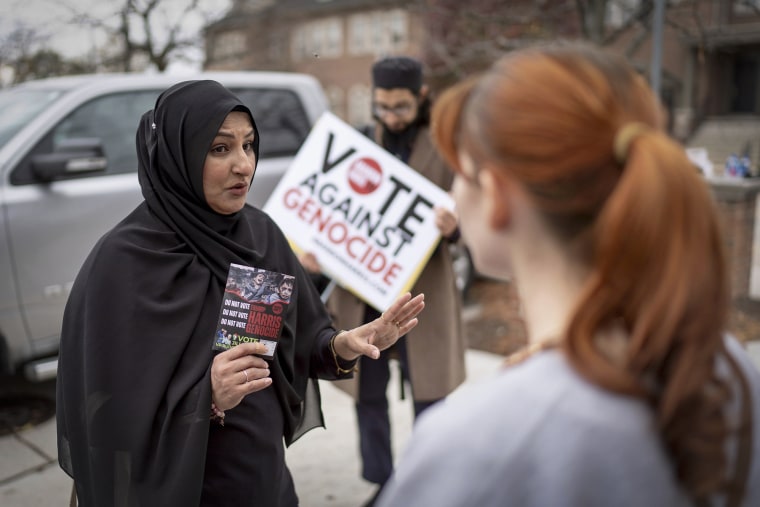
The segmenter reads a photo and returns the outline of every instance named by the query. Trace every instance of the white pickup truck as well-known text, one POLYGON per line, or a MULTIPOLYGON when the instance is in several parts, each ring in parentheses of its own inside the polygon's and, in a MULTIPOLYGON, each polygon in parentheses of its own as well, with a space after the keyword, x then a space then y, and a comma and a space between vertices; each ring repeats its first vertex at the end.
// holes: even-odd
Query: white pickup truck
POLYGON ((225 85, 252 109, 261 137, 260 159, 248 202, 261 207, 289 164, 318 117, 328 108, 320 83, 310 76, 288 73, 244 72, 236 73, 211 73, 189 76, 145 75, 92 75, 41 80, 0 91, 0 376, 24 377, 31 382, 53 379, 57 371, 57 355, 63 310, 74 279, 84 259, 99 237, 131 211, 142 199, 137 177, 135 134, 142 113, 152 108, 159 93, 174 83, 188 79, 213 79, 225 85))

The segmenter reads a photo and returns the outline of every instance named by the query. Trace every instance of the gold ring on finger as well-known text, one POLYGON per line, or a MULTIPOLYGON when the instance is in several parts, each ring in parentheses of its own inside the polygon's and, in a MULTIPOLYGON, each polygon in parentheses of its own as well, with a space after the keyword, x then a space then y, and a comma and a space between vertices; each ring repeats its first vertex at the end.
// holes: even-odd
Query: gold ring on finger
POLYGON ((247 372, 247 370, 243 370, 242 373, 243 373, 245 377, 245 382, 243 383, 247 383, 249 382, 249 378, 247 372))

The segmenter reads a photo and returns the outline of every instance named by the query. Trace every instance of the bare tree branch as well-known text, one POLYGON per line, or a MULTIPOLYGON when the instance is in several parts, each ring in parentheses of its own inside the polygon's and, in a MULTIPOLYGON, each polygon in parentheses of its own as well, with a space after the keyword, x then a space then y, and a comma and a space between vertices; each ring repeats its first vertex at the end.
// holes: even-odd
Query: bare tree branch
POLYGON ((432 76, 442 78, 440 83, 431 82, 434 88, 437 84, 444 85, 451 81, 480 70, 507 51, 538 40, 575 35, 576 24, 572 22, 575 11, 574 0, 516 0, 510 3, 509 9, 505 9, 503 0, 428 0, 423 2, 417 2, 415 7, 424 21, 428 37, 425 60, 432 76))
POLYGON ((642 0, 635 10, 628 15, 622 25, 605 36, 602 42, 603 45, 609 45, 614 43, 624 33, 636 25, 644 26, 651 16, 653 5, 653 0, 642 0))
POLYGON ((627 58, 632 58, 635 53, 639 50, 644 41, 648 39, 650 35, 650 31, 648 27, 643 25, 639 26, 635 36, 631 40, 626 46, 624 53, 627 58))
POLYGON ((49 37, 40 33, 38 30, 29 27, 22 23, 18 23, 7 36, 0 37, 0 64, 7 64, 12 61, 28 56, 36 49, 40 47, 49 37))
POLYGON ((119 44, 118 54, 109 61, 118 61, 119 70, 132 71, 136 56, 144 56, 146 60, 160 71, 164 71, 172 61, 182 59, 184 51, 201 46, 202 40, 199 33, 187 34, 183 30, 188 19, 192 16, 198 16, 207 22, 213 18, 201 8, 199 0, 187 0, 181 6, 174 2, 170 5, 166 0, 121 0, 121 6, 104 18, 99 18, 70 6, 65 6, 72 14, 72 22, 99 29, 119 44))

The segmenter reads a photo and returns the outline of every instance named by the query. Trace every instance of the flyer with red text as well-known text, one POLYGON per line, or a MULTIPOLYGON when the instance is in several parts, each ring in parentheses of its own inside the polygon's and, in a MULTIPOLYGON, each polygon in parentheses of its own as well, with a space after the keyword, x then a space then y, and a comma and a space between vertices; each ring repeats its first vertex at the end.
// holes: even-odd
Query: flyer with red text
POLYGON ((435 223, 434 207, 439 206, 454 210, 454 203, 448 194, 336 116, 326 111, 318 120, 287 171, 263 208, 282 229, 297 252, 311 252, 315 254, 323 272, 378 310, 383 311, 403 292, 410 290, 440 240, 440 235, 435 223))
POLYGON ((230 266, 212 349, 222 351, 243 343, 262 343, 267 346, 267 352, 260 355, 266 359, 272 359, 282 330, 285 315, 288 310, 295 285, 295 276, 232 263, 230 266))

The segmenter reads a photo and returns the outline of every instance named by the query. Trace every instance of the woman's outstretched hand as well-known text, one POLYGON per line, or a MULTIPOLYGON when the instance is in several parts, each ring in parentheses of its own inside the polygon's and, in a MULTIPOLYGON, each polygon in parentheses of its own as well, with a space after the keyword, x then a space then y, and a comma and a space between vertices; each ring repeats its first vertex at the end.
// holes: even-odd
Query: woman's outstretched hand
POLYGON ((342 332, 336 337, 333 345, 336 353, 345 360, 352 360, 362 355, 377 359, 382 351, 394 344, 400 337, 406 334, 418 324, 417 317, 424 307, 424 294, 420 294, 412 298, 411 293, 406 293, 401 296, 378 318, 373 321, 353 329, 342 332))

